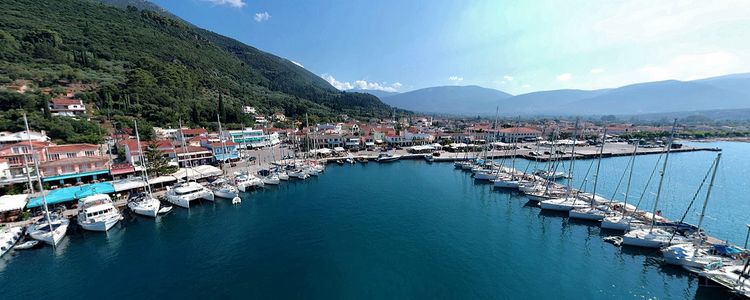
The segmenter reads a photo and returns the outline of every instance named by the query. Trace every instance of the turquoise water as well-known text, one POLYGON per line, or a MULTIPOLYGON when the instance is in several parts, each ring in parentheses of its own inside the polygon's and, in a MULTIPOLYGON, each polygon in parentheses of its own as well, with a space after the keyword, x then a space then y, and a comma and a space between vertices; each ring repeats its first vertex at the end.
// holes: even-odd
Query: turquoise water
MULTIPOLYGON (((166 299, 181 298, 259 298, 370 299, 416 298, 467 299, 589 299, 600 298, 623 299, 723 299, 731 297, 720 290, 698 287, 698 279, 674 267, 664 266, 655 252, 621 249, 601 240, 606 233, 591 224, 571 221, 557 214, 547 214, 529 205, 523 196, 493 189, 488 185, 475 183, 471 178, 448 163, 427 164, 420 160, 381 164, 330 166, 322 176, 302 182, 295 181, 245 195, 243 203, 235 207, 224 201, 196 206, 189 210, 179 209, 157 221, 131 216, 106 234, 73 230, 58 249, 46 248, 4 256, 0 265, 0 299, 50 298, 55 299, 103 297, 109 299, 136 298, 166 299)), ((744 239, 744 224, 748 222, 747 184, 743 173, 750 165, 742 154, 750 151, 750 144, 720 143, 726 151, 706 226, 713 235, 739 242, 744 239)), ((681 215, 680 209, 690 198, 716 153, 696 152, 673 155, 663 207, 665 216, 681 215)), ((609 158, 602 161, 601 194, 611 193, 629 158, 609 158)), ((637 178, 644 182, 657 156, 638 156, 637 178)))

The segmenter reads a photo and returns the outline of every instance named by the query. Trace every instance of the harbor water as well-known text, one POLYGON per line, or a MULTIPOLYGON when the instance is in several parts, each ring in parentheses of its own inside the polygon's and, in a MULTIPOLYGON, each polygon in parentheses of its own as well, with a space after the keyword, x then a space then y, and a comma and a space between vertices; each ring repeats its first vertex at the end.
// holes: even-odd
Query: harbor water
MULTIPOLYGON (((303 181, 292 181, 244 195, 242 204, 235 206, 228 200, 205 202, 188 210, 178 208, 158 220, 129 216, 106 234, 72 229, 59 247, 9 253, 0 260, 0 299, 52 298, 57 299, 102 297, 109 299, 141 298, 158 299, 209 298, 415 299, 433 298, 450 299, 726 299, 732 296, 719 289, 699 287, 698 278, 676 267, 664 265, 657 251, 615 247, 601 239, 610 234, 591 223, 568 220, 565 215, 543 213, 519 194, 492 189, 490 184, 476 183, 467 172, 455 170, 450 162, 429 164, 419 159, 383 164, 330 165, 322 175, 303 181)), ((750 143, 717 143, 705 145, 724 148, 724 155, 705 223, 709 235, 742 244, 750 218, 746 170, 750 170, 750 143)), ((664 216, 679 219, 717 153, 691 152, 672 155, 660 207, 664 216)), ((630 157, 603 158, 598 190, 601 195, 610 198, 630 157)), ((659 155, 637 156, 631 203, 637 200, 659 155)), ((591 160, 576 162, 576 184, 580 184, 591 160)), ((658 177, 654 180, 640 207, 650 210, 658 177)), ((686 220, 694 223, 703 200, 700 196, 686 220)), ((518 160, 518 168, 523 170, 527 162, 518 160)))

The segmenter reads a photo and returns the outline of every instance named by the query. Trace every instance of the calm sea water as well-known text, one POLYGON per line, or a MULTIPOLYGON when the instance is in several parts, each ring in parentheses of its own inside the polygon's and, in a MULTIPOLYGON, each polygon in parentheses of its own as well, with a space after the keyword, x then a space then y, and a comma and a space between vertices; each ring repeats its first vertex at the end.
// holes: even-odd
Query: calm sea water
MULTIPOLYGON (((54 298, 59 299, 103 297, 107 299, 136 298, 164 299, 181 298, 245 298, 390 299, 394 298, 535 299, 644 299, 725 299, 731 296, 720 290, 698 287, 698 279, 676 267, 663 266, 657 252, 618 248, 601 240, 607 233, 588 223, 575 222, 556 214, 547 214, 529 205, 523 196, 493 189, 488 184, 476 184, 467 173, 454 170, 452 164, 427 164, 422 161, 404 161, 388 164, 330 166, 322 176, 246 194, 241 205, 233 206, 224 201, 205 203, 189 210, 179 209, 157 221, 132 216, 106 234, 73 230, 58 249, 46 248, 4 256, 0 265, 0 299, 54 298)), ((750 152, 750 144, 718 143, 726 151, 706 223, 709 232, 719 237, 741 243, 745 234, 745 223, 750 222, 746 170, 750 170, 750 161, 742 154, 750 152)), ((669 217, 681 216, 716 153, 696 152, 673 155, 662 210, 669 217)), ((599 190, 604 195, 613 192, 629 157, 603 159, 599 190)), ((638 156, 634 192, 642 188, 656 160, 656 156, 638 156)), ((581 178, 590 161, 581 161, 577 173, 581 178)), ((697 219, 695 212, 689 213, 690 221, 697 219)))

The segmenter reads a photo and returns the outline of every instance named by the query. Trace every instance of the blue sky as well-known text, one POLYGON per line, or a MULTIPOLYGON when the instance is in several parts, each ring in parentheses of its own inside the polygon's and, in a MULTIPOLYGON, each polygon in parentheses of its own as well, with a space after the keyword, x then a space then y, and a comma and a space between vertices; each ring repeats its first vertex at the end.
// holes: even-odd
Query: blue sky
POLYGON ((622 86, 631 83, 670 79, 688 80, 733 73, 750 72, 750 1, 670 1, 631 0, 627 1, 491 1, 469 0, 394 1, 240 0, 152 0, 157 4, 196 25, 232 37, 250 45, 297 62, 341 89, 356 88, 403 91, 438 85, 478 85, 502 90, 514 94, 543 90, 570 88, 591 89, 622 86))

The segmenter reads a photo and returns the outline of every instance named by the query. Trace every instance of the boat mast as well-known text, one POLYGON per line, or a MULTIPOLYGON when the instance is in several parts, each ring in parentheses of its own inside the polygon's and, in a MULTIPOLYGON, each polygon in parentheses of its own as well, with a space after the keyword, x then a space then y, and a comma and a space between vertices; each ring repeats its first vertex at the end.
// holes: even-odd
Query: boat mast
POLYGON ((629 175, 623 202, 622 214, 624 217, 627 211, 626 208, 631 186, 632 178, 634 169, 634 165, 637 152, 639 144, 639 142, 636 142, 634 148, 631 159, 629 175))
POLYGON ((151 187, 149 183, 149 179, 147 171, 146 161, 141 145, 137 124, 137 120, 134 120, 134 124, 136 136, 136 140, 139 153, 139 158, 141 165, 143 168, 142 173, 144 177, 145 183, 145 191, 150 195, 148 196, 152 196, 152 192, 151 187))
POLYGON ((573 137, 573 143, 571 153, 571 162, 569 168, 569 173, 567 181, 567 194, 565 199, 570 198, 572 186, 572 180, 574 168, 575 158, 575 148, 577 140, 578 127, 579 123, 579 119, 577 118, 575 123, 573 137))
MULTIPOLYGON (((219 114, 217 114, 217 118, 219 130, 219 136, 221 143, 222 147, 222 151, 224 155, 224 159, 222 160, 222 164, 223 168, 226 168, 227 153, 226 145, 224 139, 223 132, 220 120, 220 118, 219 114)), ((226 172, 226 169, 221 171, 226 172)))
POLYGON ((655 226, 656 222, 656 212, 660 198, 661 192, 663 185, 664 177, 668 163, 669 154, 670 154, 674 136, 677 120, 678 119, 674 119, 674 120, 669 140, 668 141, 664 162, 660 174, 660 178, 655 200, 652 211, 652 220, 649 232, 651 232, 655 226))
POLYGON ((595 176, 594 181, 591 205, 593 208, 596 202, 596 194, 598 182, 598 178, 600 173, 600 168, 603 151, 606 138, 607 129, 605 125, 602 137, 601 146, 600 146, 595 176))
MULTIPOLYGON (((184 133, 182 128, 181 117, 179 120, 179 129, 181 138, 181 142, 183 153, 183 155, 186 155, 186 150, 187 152, 186 146, 184 133)), ((190 171, 192 171, 192 163, 188 156, 186 166, 189 165, 190 167, 190 171)), ((189 172, 186 172, 187 181, 189 182, 190 180, 189 172)), ((178 166, 179 164, 179 157, 178 160, 178 166)))
MULTIPOLYGON (((713 165, 713 169, 711 179, 707 191, 706 195, 697 227, 698 229, 698 233, 700 233, 703 221, 704 221, 705 213, 709 199, 711 194, 715 179, 722 153, 718 153, 713 165)), ((698 250, 698 246, 695 249, 696 253, 698 250)), ((699 239, 700 243, 702 243, 702 239, 699 239)))
POLYGON ((26 129, 27 133, 27 140, 29 144, 29 149, 31 153, 32 157, 32 161, 34 162, 36 176, 43 202, 43 207, 47 221, 50 233, 53 234, 53 229, 51 223, 51 219, 45 192, 44 189, 41 178, 41 174, 39 168, 39 160, 34 150, 33 145, 30 134, 29 135, 30 131, 26 114, 24 112, 23 116, 26 129))

